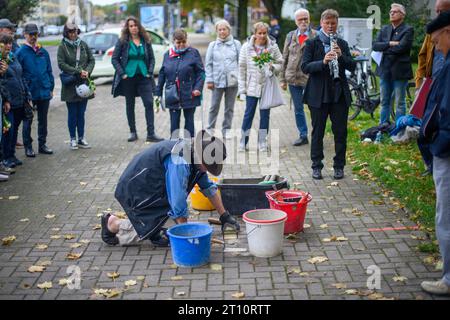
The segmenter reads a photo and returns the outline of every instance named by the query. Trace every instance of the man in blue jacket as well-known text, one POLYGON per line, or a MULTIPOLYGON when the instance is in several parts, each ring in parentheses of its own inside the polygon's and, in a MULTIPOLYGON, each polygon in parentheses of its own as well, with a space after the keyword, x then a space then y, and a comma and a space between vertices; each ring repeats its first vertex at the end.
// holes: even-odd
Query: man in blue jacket
MULTIPOLYGON (((25 42, 16 53, 18 59, 23 69, 23 76, 28 86, 32 96, 33 105, 37 108, 38 122, 38 135, 39 153, 46 154, 51 154, 54 152, 46 146, 47 134, 47 118, 50 101, 53 97, 54 81, 49 53, 37 42, 39 30, 36 24, 31 23, 24 26, 25 42)), ((31 130, 32 120, 26 120, 23 124, 23 139, 26 157, 36 157, 32 147, 32 143, 31 130)))
POLYGON ((223 162, 226 157, 226 148, 222 141, 217 138, 209 136, 203 129, 196 137, 192 144, 190 140, 166 140, 153 145, 136 156, 129 164, 120 178, 115 191, 115 196, 127 214, 128 219, 121 219, 108 213, 102 217, 102 240, 106 243, 112 245, 130 245, 147 239, 157 246, 168 246, 169 242, 166 235, 163 226, 170 216, 177 224, 187 222, 189 212, 186 200, 195 183, 199 185, 202 193, 209 198, 219 214, 223 231, 228 225, 238 232, 240 228, 239 224, 224 208, 217 186, 208 179, 207 171, 216 176, 221 173, 223 162))
POLYGON ((421 130, 421 138, 425 139, 430 145, 430 150, 433 155, 433 178, 435 183, 436 193, 436 233, 443 262, 443 277, 438 281, 425 281, 421 284, 423 289, 428 292, 434 294, 450 295, 450 93, 448 89, 450 81, 450 10, 442 13, 427 25, 427 31, 431 36, 431 40, 435 46, 435 50, 442 52, 445 58, 444 66, 441 69, 433 78, 433 84, 428 97, 421 130))

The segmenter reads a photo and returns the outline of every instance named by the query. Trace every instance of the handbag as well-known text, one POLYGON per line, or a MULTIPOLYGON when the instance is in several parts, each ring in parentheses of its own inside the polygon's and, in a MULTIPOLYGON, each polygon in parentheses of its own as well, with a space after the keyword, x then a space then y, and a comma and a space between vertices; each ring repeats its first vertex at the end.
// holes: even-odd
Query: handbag
POLYGON ((432 79, 430 78, 425 78, 418 92, 415 97, 414 101, 411 106, 409 113, 415 116, 420 119, 423 117, 423 114, 426 106, 428 94, 429 94, 432 84, 432 79))
POLYGON ((273 73, 270 77, 266 77, 265 82, 262 89, 262 93, 260 101, 260 109, 263 110, 272 108, 280 106, 285 104, 277 77, 273 73))
POLYGON ((166 105, 171 105, 179 103, 180 99, 179 98, 178 89, 176 83, 170 83, 165 86, 165 101, 166 105))
POLYGON ((233 70, 235 71, 231 71, 226 75, 227 87, 237 87, 238 85, 238 78, 237 71, 233 70))
POLYGON ((32 120, 34 116, 33 109, 33 108, 29 102, 27 101, 25 101, 23 105, 24 109, 24 118, 27 120, 32 120))
MULTIPOLYGON (((68 73, 64 71, 63 71, 60 73, 60 77, 62 85, 70 85, 76 83, 78 80, 78 76, 73 74, 68 73)), ((78 68, 80 57, 80 46, 77 46, 76 57, 76 63, 75 68, 78 68)), ((66 50, 67 52, 67 48, 66 46, 66 50)), ((64 46, 66 45, 64 44, 63 44, 64 46)))

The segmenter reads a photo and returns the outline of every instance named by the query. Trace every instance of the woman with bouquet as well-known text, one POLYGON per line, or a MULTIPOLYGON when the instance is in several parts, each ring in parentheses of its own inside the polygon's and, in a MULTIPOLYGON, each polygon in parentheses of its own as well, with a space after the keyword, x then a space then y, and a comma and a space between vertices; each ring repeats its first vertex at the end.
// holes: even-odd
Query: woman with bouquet
MULTIPOLYGON (((254 33, 250 38, 250 40, 243 45, 240 52, 239 63, 239 94, 246 94, 246 108, 242 125, 242 134, 239 147, 239 151, 246 151, 248 142, 250 131, 258 102, 261 96, 263 87, 269 73, 279 73, 282 68, 282 55, 275 41, 271 40, 268 35, 269 26, 265 23, 259 22, 254 25, 254 33)), ((263 152, 267 150, 267 144, 266 140, 269 127, 270 115, 270 109, 260 109, 260 121, 258 139, 258 149, 263 152)))

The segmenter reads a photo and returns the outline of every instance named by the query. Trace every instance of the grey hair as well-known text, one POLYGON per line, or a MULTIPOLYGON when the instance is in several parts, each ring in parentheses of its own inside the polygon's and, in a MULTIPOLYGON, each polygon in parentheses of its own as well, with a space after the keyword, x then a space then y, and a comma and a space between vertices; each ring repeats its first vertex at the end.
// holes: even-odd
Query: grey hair
POLYGON ((391 5, 391 9, 393 9, 395 7, 400 9, 400 11, 404 14, 402 15, 406 15, 406 11, 405 7, 401 4, 396 3, 392 3, 391 5))
POLYGON ((215 24, 215 29, 217 32, 217 28, 221 25, 225 26, 231 33, 231 26, 227 20, 223 19, 218 21, 215 24))
POLYGON ((336 10, 332 9, 326 9, 326 10, 322 12, 321 17, 321 21, 325 19, 334 18, 338 20, 339 16, 338 12, 336 10))
POLYGON ((301 13, 307 13, 308 15, 308 17, 310 17, 310 13, 307 9, 303 8, 299 8, 301 9, 297 9, 294 14, 294 17, 296 17, 301 13))

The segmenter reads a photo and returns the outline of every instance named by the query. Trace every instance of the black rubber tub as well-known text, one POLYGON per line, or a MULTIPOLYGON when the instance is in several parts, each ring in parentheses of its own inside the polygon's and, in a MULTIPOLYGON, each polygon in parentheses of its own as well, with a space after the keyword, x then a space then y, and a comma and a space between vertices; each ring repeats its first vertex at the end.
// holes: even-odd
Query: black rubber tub
POLYGON ((260 178, 226 179, 222 179, 218 184, 224 206, 232 215, 241 215, 247 211, 257 209, 269 208, 269 203, 264 192, 271 190, 289 189, 289 185, 287 179, 283 177, 278 177, 275 184, 258 184, 264 180, 264 176, 260 178))

